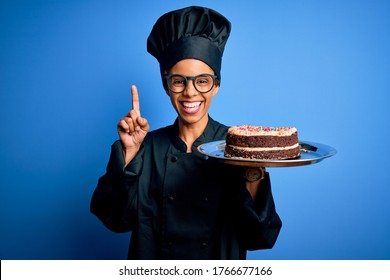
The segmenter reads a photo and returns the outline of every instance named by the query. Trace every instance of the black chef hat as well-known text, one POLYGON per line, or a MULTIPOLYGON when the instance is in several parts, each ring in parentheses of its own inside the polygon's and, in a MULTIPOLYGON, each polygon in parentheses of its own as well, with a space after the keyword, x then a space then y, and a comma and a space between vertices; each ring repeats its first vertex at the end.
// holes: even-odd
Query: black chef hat
POLYGON ((189 7, 169 12, 161 16, 155 24, 147 40, 147 51, 159 60, 161 75, 163 79, 164 72, 172 67, 181 60, 188 58, 192 58, 200 60, 206 63, 213 69, 219 80, 222 78, 220 73, 223 51, 231 30, 231 24, 226 18, 214 10, 202 7, 194 6, 189 7))

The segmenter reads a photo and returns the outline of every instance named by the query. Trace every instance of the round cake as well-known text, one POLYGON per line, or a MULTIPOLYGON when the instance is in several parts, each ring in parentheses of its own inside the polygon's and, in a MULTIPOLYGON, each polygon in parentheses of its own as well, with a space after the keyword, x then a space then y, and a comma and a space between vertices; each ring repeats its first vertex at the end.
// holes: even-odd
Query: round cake
POLYGON ((234 157, 250 159, 277 160, 296 158, 300 156, 300 148, 298 138, 298 133, 296 127, 271 127, 247 125, 242 125, 238 126, 233 126, 229 128, 226 138, 226 144, 224 153, 226 157, 234 157))

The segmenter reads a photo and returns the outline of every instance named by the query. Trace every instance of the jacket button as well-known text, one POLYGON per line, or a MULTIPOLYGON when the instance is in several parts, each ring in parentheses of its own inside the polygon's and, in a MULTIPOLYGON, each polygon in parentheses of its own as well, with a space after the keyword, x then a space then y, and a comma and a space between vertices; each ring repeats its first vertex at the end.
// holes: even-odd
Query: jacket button
POLYGON ((202 242, 204 243, 201 243, 201 248, 203 249, 207 248, 208 244, 206 242, 202 242))
POLYGON ((172 203, 174 201, 174 197, 172 196, 171 195, 168 199, 168 201, 172 203))
POLYGON ((177 162, 178 158, 177 156, 173 156, 171 159, 171 162, 177 162))
POLYGON ((208 203, 209 201, 208 197, 204 197, 203 200, 204 203, 208 203))

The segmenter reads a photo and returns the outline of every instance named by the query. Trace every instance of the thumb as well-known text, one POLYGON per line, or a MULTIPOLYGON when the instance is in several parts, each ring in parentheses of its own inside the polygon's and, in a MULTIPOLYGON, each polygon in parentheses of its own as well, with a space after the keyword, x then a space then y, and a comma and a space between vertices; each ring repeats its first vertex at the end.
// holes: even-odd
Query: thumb
POLYGON ((142 130, 147 131, 145 132, 149 131, 150 128, 148 123, 147 119, 139 116, 137 119, 137 121, 142 130))

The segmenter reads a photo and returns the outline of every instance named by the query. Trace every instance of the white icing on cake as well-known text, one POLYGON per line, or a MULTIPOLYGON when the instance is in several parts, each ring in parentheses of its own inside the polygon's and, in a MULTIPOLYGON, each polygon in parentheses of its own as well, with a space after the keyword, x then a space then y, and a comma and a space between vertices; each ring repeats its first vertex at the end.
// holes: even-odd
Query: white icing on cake
POLYGON ((233 149, 239 150, 251 152, 269 151, 273 151, 288 150, 297 148, 299 145, 298 143, 291 146, 279 147, 242 147, 230 145, 228 146, 235 148, 233 149))

